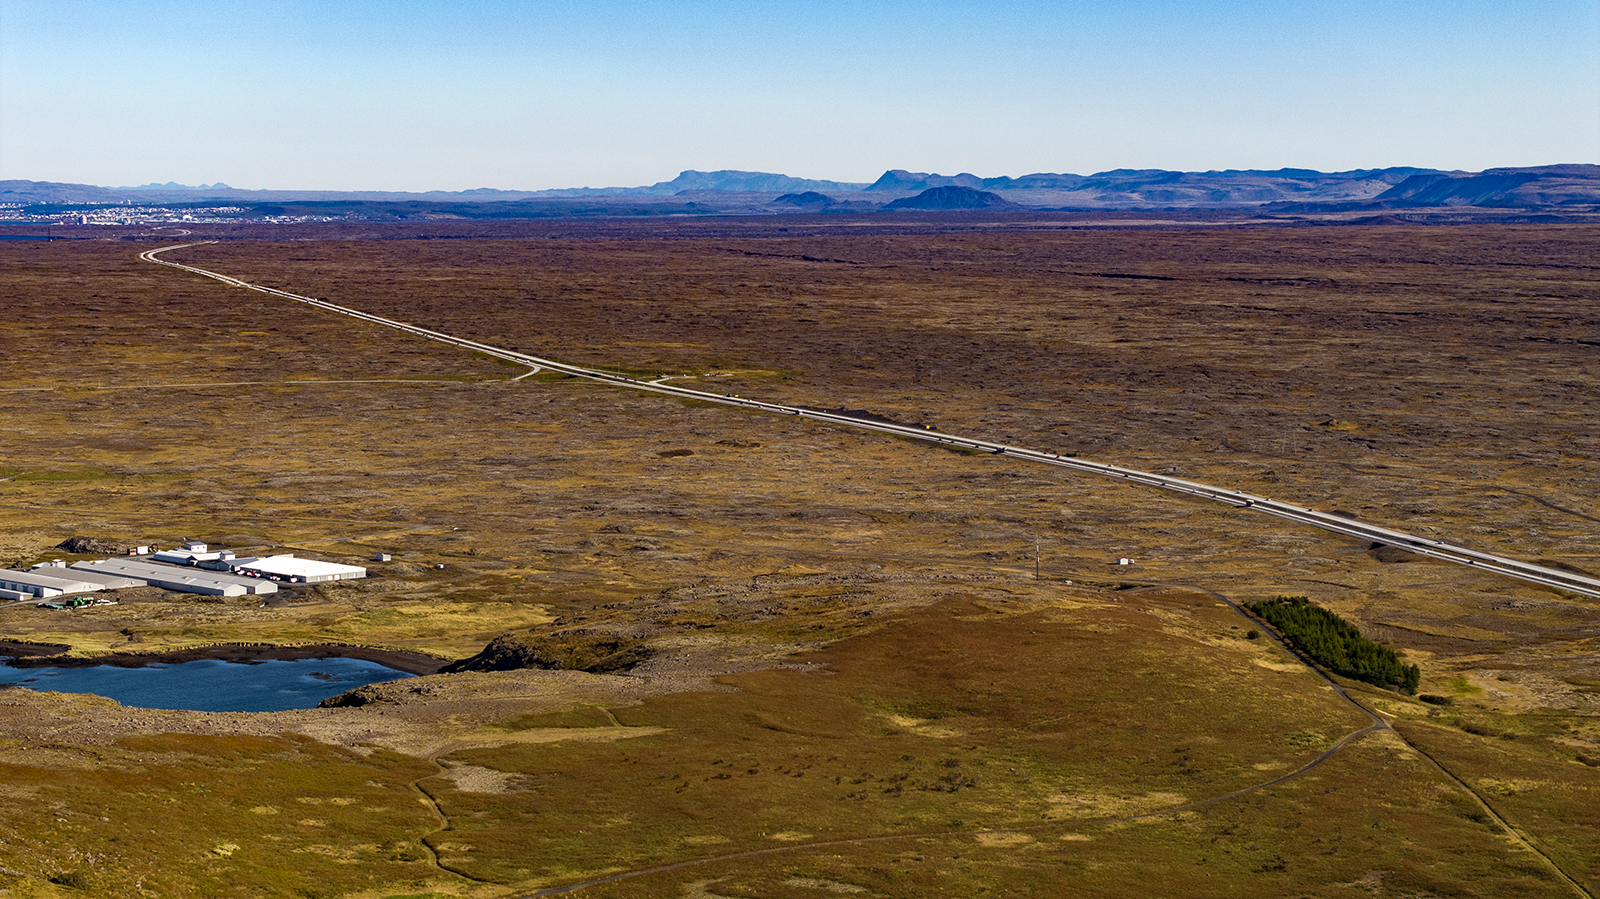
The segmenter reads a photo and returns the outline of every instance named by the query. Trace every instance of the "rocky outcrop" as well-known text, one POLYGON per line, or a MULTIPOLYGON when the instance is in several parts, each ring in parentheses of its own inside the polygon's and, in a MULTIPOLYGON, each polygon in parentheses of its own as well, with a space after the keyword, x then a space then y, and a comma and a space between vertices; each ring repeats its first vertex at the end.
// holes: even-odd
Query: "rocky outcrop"
POLYGON ((101 554, 114 555, 127 553, 131 547, 126 545, 84 536, 75 536, 57 544, 55 548, 71 553, 80 554, 101 554))
POLYGON ((571 670, 593 673, 620 673, 631 669, 650 658, 650 650, 639 641, 610 635, 573 631, 544 636, 525 634, 504 634, 492 640, 480 653, 444 667, 443 673, 470 671, 502 671, 522 669, 571 670))

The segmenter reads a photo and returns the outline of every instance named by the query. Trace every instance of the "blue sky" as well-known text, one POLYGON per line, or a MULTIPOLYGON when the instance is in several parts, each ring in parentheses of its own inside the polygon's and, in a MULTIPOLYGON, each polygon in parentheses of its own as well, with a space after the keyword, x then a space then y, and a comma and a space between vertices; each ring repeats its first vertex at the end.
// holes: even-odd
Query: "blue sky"
POLYGON ((772 171, 806 177, 870 181, 889 168, 988 175, 1136 168, 1207 169, 1300 167, 1327 170, 1404 165, 1463 169, 1600 160, 1600 0, 1356 0, 1041 2, 553 2, 301 0, 254 2, 0 0, 0 177, 122 185, 168 180, 259 188, 415 190, 635 185, 667 180, 685 168, 772 171))

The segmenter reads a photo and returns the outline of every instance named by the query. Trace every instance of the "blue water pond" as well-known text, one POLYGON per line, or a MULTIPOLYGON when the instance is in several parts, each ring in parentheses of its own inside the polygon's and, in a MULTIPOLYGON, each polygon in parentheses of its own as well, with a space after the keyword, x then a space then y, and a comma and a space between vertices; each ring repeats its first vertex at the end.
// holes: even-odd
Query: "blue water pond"
POLYGON ((129 668, 108 665, 56 668, 18 668, 0 664, 0 684, 12 684, 40 691, 90 693, 115 699, 124 705, 148 708, 208 711, 277 711, 315 707, 322 700, 366 684, 414 676, 370 661, 345 658, 252 661, 247 663, 207 660, 129 668))

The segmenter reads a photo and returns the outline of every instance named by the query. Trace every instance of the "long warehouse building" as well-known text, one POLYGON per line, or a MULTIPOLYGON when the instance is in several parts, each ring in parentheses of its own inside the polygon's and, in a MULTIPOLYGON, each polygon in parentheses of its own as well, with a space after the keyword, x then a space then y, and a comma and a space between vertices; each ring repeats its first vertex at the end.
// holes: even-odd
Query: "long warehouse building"
POLYGON ((104 585, 71 578, 66 569, 51 569, 61 574, 53 575, 32 571, 0 570, 0 590, 42 598, 59 596, 69 593, 95 592, 104 589, 104 585))
POLYGON ((317 560, 296 558, 291 553, 260 558, 246 558, 234 560, 229 563, 234 571, 254 576, 294 583, 319 583, 337 580, 365 578, 367 572, 364 567, 325 562, 317 560))
POLYGON ((204 570, 122 558, 109 558, 102 561, 73 563, 71 569, 103 572, 107 574, 141 579, 154 586, 179 592, 226 596, 271 594, 277 592, 277 585, 271 581, 230 575, 204 570))
POLYGON ((63 563, 57 562, 31 566, 29 572, 55 577, 65 577, 99 585, 99 589, 112 590, 143 586, 147 583, 144 579, 122 576, 87 568, 78 568, 70 569, 63 563))

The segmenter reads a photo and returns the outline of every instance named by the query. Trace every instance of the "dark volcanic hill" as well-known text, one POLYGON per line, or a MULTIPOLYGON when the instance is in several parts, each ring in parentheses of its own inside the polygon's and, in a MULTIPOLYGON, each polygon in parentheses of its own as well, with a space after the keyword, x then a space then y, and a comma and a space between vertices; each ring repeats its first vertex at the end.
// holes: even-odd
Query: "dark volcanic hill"
POLYGON ((808 191, 801 193, 787 193, 779 196, 771 201, 771 205, 780 206, 806 207, 825 206, 834 203, 833 199, 824 194, 814 191, 808 191))
POLYGON ((905 210, 960 210, 973 209, 1022 208, 1017 204, 1013 203, 992 192, 979 190, 964 186, 949 185, 927 189, 915 196, 899 199, 887 204, 882 208, 886 211, 905 210))

